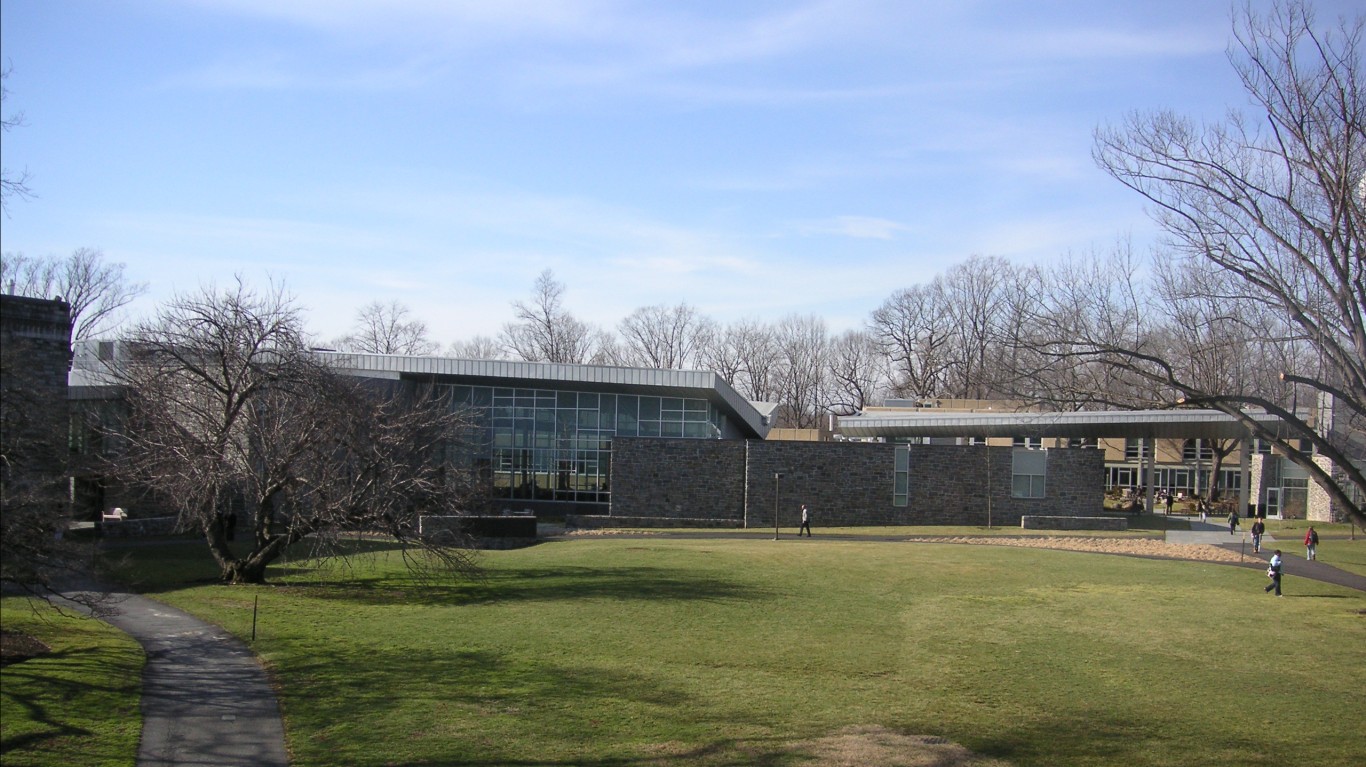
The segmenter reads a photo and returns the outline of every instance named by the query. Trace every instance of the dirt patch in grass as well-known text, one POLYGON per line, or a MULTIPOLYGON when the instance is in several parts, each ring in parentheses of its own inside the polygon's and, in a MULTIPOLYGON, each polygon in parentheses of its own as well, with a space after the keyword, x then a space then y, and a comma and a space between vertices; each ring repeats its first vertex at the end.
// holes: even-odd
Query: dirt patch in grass
POLYGON ((782 744, 776 754, 771 751, 772 746, 757 747, 743 743, 716 743, 698 748, 675 742, 657 744, 642 763, 656 767, 673 764, 681 759, 701 765, 731 765, 739 763, 767 764, 776 761, 809 767, 990 767, 1012 767, 1011 763, 978 755, 942 737, 905 734, 875 725, 852 725, 822 737, 782 744))
POLYGON ((1170 544, 1160 540, 1144 539, 1124 539, 1092 537, 962 537, 912 538, 906 540, 916 542, 951 543, 1042 548, 1135 556, 1232 563, 1248 561, 1236 552, 1212 545, 1194 544, 1170 544))
POLYGON ((809 754, 809 758, 798 763, 820 767, 863 767, 867 765, 881 765, 885 767, 1008 767, 1009 763, 975 754, 962 746, 940 737, 902 734, 879 726, 851 726, 819 739, 793 744, 793 751, 799 754, 809 754))
POLYGON ((51 652, 51 648, 30 635, 24 633, 0 630, 0 665, 8 665, 43 655, 51 652))

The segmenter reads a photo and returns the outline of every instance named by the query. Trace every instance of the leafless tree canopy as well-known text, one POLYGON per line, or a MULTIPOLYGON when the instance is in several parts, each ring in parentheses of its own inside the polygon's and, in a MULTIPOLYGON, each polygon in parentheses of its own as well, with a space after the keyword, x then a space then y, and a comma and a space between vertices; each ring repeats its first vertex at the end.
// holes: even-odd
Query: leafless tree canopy
POLYGON ((340 350, 364 353, 421 356, 435 354, 439 349, 439 345, 428 338, 428 329, 425 323, 411 316, 409 308, 395 299, 387 305, 375 300, 358 311, 356 322, 352 332, 338 340, 337 345, 340 350))
POLYGON ((460 359, 476 359, 491 360, 504 358, 504 350, 497 340, 487 336, 477 335, 467 341, 460 341, 452 342, 447 349, 447 354, 452 357, 460 359))
POLYGON ((1236 44, 1229 56, 1254 107, 1254 118, 1232 111, 1222 122, 1200 125, 1170 112, 1130 115, 1122 124, 1097 130, 1095 156, 1101 168, 1151 202, 1156 217, 1169 236, 1161 289, 1182 321, 1196 322, 1178 340, 1136 321, 1128 337, 1117 336, 1113 345, 1093 347, 1100 359, 1184 401, 1240 415, 1246 405, 1264 408, 1290 423, 1289 433, 1257 435, 1289 447, 1288 440, 1307 439, 1338 468, 1333 477, 1295 449, 1285 451, 1342 505, 1366 522, 1348 487, 1366 494, 1366 483, 1357 462, 1366 457, 1360 436, 1366 423, 1366 169, 1366 105, 1362 91, 1362 35, 1366 16, 1320 28, 1307 4, 1294 0, 1276 5, 1265 17, 1247 9, 1235 18, 1236 44), (1235 361, 1247 351, 1260 352, 1265 365, 1281 365, 1282 397, 1249 388, 1235 361), (1302 391, 1308 400, 1325 394, 1335 399, 1338 422, 1319 430, 1293 405, 1302 391))
MULTIPOLYGON (((32 191, 28 185, 28 170, 12 171, 7 167, 0 168, 0 209, 8 216, 11 198, 27 199, 32 196, 32 191)), ((7 133, 14 128, 24 125, 24 117, 22 113, 0 114, 0 132, 7 133)), ((8 65, 0 70, 0 105, 8 99, 9 89, 4 83, 8 78, 12 70, 8 65)))
POLYGON ((588 362, 593 356, 595 335, 590 327, 573 316, 563 305, 564 285, 555 280, 553 272, 545 270, 537 277, 530 302, 514 301, 516 321, 505 325, 501 340, 508 352, 522 360, 581 364, 588 362))
POLYGON ((471 500, 472 486, 446 452, 461 440, 465 419, 441 398, 334 374, 306 350, 297 311, 281 290, 257 293, 239 282, 225 292, 209 288, 171 300, 154 319, 137 327, 129 339, 136 354, 116 370, 127 390, 129 413, 121 432, 127 448, 114 467, 178 508, 181 526, 202 532, 226 582, 260 582, 268 565, 301 540, 325 550, 343 530, 374 531, 423 549, 454 569, 468 571, 472 565, 463 550, 419 535, 418 514, 455 513, 471 500), (247 546, 229 546, 227 533, 240 513, 247 546))
POLYGON ((829 393, 827 406, 831 412, 843 415, 856 413, 868 406, 879 404, 885 397, 888 378, 886 361, 877 344, 868 332, 852 330, 835 337, 828 346, 829 393))
POLYGON ((113 330, 117 325, 122 310, 147 290, 146 283, 129 282, 124 275, 125 264, 106 262, 101 251, 91 248, 79 248, 65 258, 50 257, 42 258, 30 257, 20 253, 6 253, 0 256, 0 290, 7 294, 50 299, 59 297, 71 306, 72 339, 78 341, 90 339, 113 330))
POLYGON ((715 330, 714 323, 686 304, 682 303, 672 307, 659 306, 645 307, 635 310, 620 323, 618 330, 626 348, 620 358, 621 364, 664 369, 690 369, 696 366, 703 351, 712 341, 715 330))

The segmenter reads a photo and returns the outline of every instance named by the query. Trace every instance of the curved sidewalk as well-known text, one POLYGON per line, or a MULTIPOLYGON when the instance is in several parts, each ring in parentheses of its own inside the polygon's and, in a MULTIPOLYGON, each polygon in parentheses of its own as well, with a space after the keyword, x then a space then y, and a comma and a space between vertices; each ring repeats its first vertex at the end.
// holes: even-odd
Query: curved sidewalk
POLYGON ((143 674, 142 704, 143 728, 137 759, 137 767, 196 767, 221 766, 262 767, 288 767, 282 720, 277 700, 267 675, 248 646, 223 630, 176 609, 139 595, 118 593, 115 614, 102 619, 134 637, 144 648, 147 658, 143 674))
MULTIPOLYGON (((1260 554, 1252 552, 1252 545, 1245 528, 1240 528, 1236 534, 1230 535, 1226 524, 1191 520, 1189 531, 1166 531, 1165 539, 1168 543, 1213 545, 1246 554, 1249 560, 1248 566, 1261 567, 1277 547, 1277 540, 1269 535, 1264 535, 1260 554)), ((1305 560, 1302 555, 1288 547, 1292 546, 1302 553, 1303 547, 1298 544, 1285 544, 1281 544, 1285 576, 1311 579, 1359 590, 1366 591, 1366 577, 1339 569, 1320 560, 1305 560)))

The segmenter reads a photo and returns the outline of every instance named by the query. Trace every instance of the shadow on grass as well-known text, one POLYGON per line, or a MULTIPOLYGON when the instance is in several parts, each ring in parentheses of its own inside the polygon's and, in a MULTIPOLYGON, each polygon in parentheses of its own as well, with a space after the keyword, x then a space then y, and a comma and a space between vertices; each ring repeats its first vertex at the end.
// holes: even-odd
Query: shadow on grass
POLYGON ((717 602, 760 599, 768 595, 752 585, 688 570, 641 566, 604 568, 578 567, 519 569, 514 572, 489 572, 476 581, 398 579, 391 577, 369 578, 353 575, 334 580, 312 580, 307 577, 277 586, 309 597, 363 604, 390 604, 449 605, 565 601, 592 599, 634 600, 701 601, 717 602))
MULTIPOLYGON (((698 745, 668 741, 655 753, 598 757, 529 758, 503 752, 509 745, 525 754, 541 742, 562 751, 566 744, 584 743, 588 750, 595 739, 621 737, 602 721, 605 709, 625 710, 627 718, 659 718, 665 729, 705 730, 742 723, 761 727, 757 715, 737 707, 719 714, 682 688, 654 674, 606 669, 567 662, 529 661, 495 651, 455 651, 360 647, 310 653, 308 664, 285 668, 285 688, 308 698, 308 721, 290 716, 291 739, 306 761, 327 757, 337 763, 374 766, 401 763, 480 766, 507 765, 583 765, 605 767, 620 765, 792 765, 791 751, 778 742, 719 740, 698 745), (441 685, 415 685, 396 695, 406 679, 441 679, 441 685), (469 725, 451 730, 433 723, 433 717, 469 725), (381 726, 355 727, 361 721, 381 726)), ((292 708, 286 691, 285 710, 292 708)))
MULTIPOLYGON (((130 681, 116 687, 89 683, 90 657, 100 654, 94 648, 51 652, 3 666, 3 697, 23 710, 24 715, 6 723, 7 734, 20 730, 19 721, 27 722, 18 734, 8 734, 0 742, 0 755, 41 752, 46 744, 69 739, 95 736, 93 731, 64 720, 62 715, 70 710, 63 702, 80 699, 95 691, 124 696, 140 685, 140 677, 130 669, 130 681)), ((130 717, 136 712, 124 711, 115 714, 130 717)))
MULTIPOLYGON (((1044 717, 1030 724, 999 730, 986 738, 967 738, 963 743, 980 755, 1009 761, 1014 764, 1123 764, 1133 760, 1136 749, 1135 736, 1147 740, 1145 764, 1185 764, 1194 742, 1182 747, 1180 740, 1152 737, 1165 729, 1155 722, 1116 718, 1111 712, 1083 711, 1072 714, 1044 717)), ((1214 721, 1195 736, 1206 763, 1256 765, 1271 765, 1303 762, 1303 755, 1286 746, 1279 746, 1269 738, 1250 743, 1244 734, 1222 733, 1214 721)))

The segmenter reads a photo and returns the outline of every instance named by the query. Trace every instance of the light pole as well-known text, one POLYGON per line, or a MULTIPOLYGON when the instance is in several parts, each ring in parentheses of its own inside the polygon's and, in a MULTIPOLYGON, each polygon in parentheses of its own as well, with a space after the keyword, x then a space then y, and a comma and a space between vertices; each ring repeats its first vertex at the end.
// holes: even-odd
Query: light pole
POLYGON ((774 506, 774 513, 775 541, 779 540, 779 481, 783 475, 775 471, 774 476, 775 489, 774 506))

